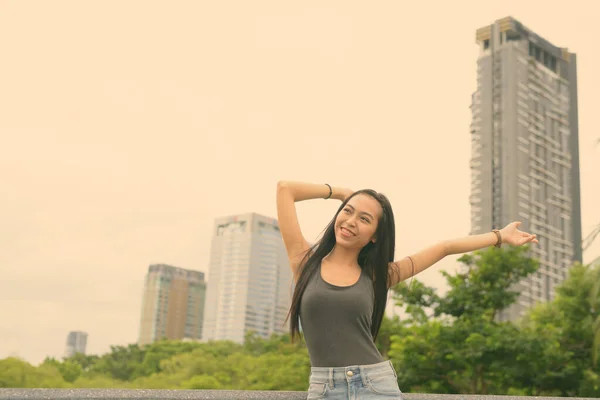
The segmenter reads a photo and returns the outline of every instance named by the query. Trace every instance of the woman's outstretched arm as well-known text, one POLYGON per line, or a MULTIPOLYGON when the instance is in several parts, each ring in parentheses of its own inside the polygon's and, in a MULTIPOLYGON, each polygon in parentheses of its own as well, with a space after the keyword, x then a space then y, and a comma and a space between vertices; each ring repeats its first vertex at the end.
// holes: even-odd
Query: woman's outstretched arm
MULTIPOLYGON (((498 241, 498 237, 493 231, 489 233, 474 235, 442 241, 403 259, 390 263, 389 267, 390 275, 390 287, 423 271, 436 263, 448 255, 466 253, 495 245, 498 241)), ((499 231, 501 239, 501 243, 517 246, 524 245, 528 243, 538 243, 536 235, 521 231, 517 228, 521 225, 521 222, 512 222, 499 231)))

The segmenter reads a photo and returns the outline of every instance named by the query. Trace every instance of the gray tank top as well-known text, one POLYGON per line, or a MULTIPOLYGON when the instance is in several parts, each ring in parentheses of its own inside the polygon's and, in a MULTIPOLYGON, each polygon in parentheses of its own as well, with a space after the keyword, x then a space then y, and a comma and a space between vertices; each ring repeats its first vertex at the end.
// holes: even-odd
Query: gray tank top
POLYGON ((371 321, 374 304, 374 293, 371 279, 362 271, 359 279, 354 285, 343 287, 333 285, 325 281, 321 275, 321 264, 309 282, 302 297, 300 305, 300 322, 307 346, 312 367, 340 367, 375 364, 384 361, 375 345, 371 331, 371 321))

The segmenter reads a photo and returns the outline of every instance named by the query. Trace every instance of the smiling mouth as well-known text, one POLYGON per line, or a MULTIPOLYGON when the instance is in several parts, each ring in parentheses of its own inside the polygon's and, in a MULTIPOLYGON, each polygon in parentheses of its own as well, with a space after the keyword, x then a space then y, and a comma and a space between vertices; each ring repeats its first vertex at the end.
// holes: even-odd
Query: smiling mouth
POLYGON ((355 236, 355 234, 351 231, 343 227, 340 227, 341 231, 348 235, 350 235, 355 236))

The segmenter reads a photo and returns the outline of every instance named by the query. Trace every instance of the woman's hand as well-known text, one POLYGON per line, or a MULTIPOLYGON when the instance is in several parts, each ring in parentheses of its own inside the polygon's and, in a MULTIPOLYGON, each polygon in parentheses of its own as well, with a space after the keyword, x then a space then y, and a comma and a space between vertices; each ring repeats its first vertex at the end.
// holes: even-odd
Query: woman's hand
POLYGON ((343 202, 350 196, 354 193, 354 191, 348 188, 340 188, 338 193, 337 194, 336 198, 343 202))
POLYGON ((537 239, 536 240, 536 235, 521 231, 517 228, 521 225, 521 222, 512 222, 502 229, 500 231, 502 242, 508 244, 515 246, 521 246, 531 242, 532 243, 539 243, 537 239))

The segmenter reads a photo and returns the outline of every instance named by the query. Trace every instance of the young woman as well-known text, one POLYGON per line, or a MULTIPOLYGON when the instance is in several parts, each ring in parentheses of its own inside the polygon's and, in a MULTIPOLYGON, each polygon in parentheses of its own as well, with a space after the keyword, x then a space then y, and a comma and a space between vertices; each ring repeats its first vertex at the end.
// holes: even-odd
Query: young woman
POLYGON ((448 255, 468 252, 503 243, 519 246, 530 242, 537 243, 536 236, 518 230, 519 222, 513 222, 501 230, 444 241, 394 262, 395 236, 395 224, 391 205, 385 196, 372 190, 354 191, 329 185, 279 181, 277 189, 277 206, 279 225, 294 277, 295 286, 289 316, 292 337, 298 337, 301 325, 311 363, 308 399, 403 399, 392 363, 384 360, 374 344, 384 315, 388 289, 396 284, 421 272, 448 255), (343 201, 319 242, 311 248, 303 236, 298 221, 294 202, 310 199, 335 199, 343 201))

